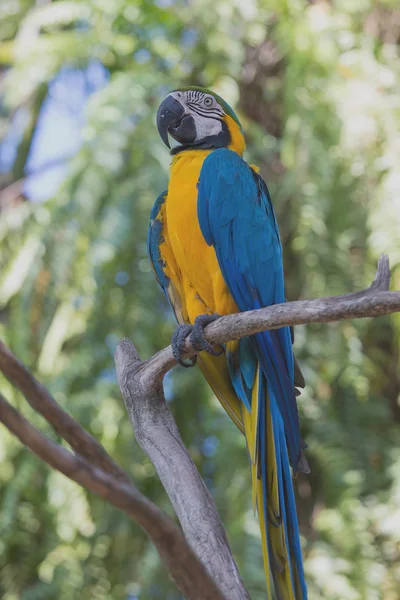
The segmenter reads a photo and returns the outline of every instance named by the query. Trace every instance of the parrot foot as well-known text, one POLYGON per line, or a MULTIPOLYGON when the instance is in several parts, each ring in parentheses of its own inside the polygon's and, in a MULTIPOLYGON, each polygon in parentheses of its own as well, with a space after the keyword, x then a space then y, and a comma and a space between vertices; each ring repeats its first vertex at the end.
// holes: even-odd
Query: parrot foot
POLYGON ((206 339, 204 333, 204 327, 218 319, 221 316, 217 314, 204 314, 197 316, 193 325, 187 324, 182 324, 178 325, 171 339, 171 344, 174 357, 178 364, 186 368, 189 368, 195 366, 197 362, 197 356, 191 357, 188 362, 182 361, 182 356, 185 344, 186 337, 189 335, 190 342, 197 352, 205 351, 214 356, 218 356, 222 354, 224 350, 217 351, 206 339))
POLYGON ((193 329, 193 325, 185 324, 181 324, 177 326, 177 327, 172 336, 171 343, 173 355, 178 364, 185 368, 189 368, 195 366, 197 362, 197 356, 193 356, 193 357, 187 360, 190 362, 184 362, 181 357, 183 352, 186 337, 191 333, 193 329))
POLYGON ((215 350, 213 346, 209 343, 205 337, 204 332, 204 328, 209 324, 213 322, 221 316, 217 314, 203 314, 196 317, 192 330, 190 334, 190 341, 192 345, 196 350, 201 351, 205 351, 213 356, 217 356, 221 355, 225 351, 222 349, 219 351, 215 350))

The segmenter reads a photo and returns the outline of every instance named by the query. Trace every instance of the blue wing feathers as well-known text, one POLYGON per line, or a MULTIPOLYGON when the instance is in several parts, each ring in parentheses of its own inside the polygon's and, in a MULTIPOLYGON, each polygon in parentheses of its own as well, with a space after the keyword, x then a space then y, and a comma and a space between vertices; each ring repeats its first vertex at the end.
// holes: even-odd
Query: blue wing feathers
POLYGON ((239 354, 233 354, 228 350, 226 353, 229 371, 233 386, 237 395, 249 411, 251 411, 251 392, 255 371, 257 367, 257 362, 253 349, 245 348, 241 353, 240 349, 244 340, 240 340, 239 345, 239 354), (251 373, 253 373, 253 377, 250 383, 251 373), (247 356, 243 357, 245 353, 247 356))
MULTIPOLYGON (((220 149, 211 153, 204 161, 198 187, 198 216, 200 226, 207 243, 214 246, 224 278, 240 310, 244 311, 281 302, 285 300, 281 246, 276 221, 269 195, 265 184, 237 154, 227 149, 220 149)), ((270 386, 274 387, 284 421, 292 467, 296 472, 301 454, 301 440, 293 381, 293 355, 289 328, 283 328, 277 332, 264 332, 256 336, 258 353, 270 386)))
POLYGON ((248 338, 244 338, 240 340, 239 353, 239 361, 241 369, 242 374, 247 387, 251 390, 254 380, 257 364, 256 358, 254 354, 254 350, 252 346, 251 340, 248 338))
POLYGON ((268 390, 269 394, 274 396, 278 404, 285 426, 285 430, 289 454, 295 471, 297 467, 301 448, 300 447, 301 440, 298 425, 298 418, 297 407, 292 384, 287 376, 285 377, 286 366, 283 355, 279 347, 277 332, 271 331, 256 334, 257 346, 257 354, 268 382, 268 390), (283 402, 282 398, 289 399, 283 402))
MULTIPOLYGON (((239 309, 245 311, 285 301, 282 251, 276 219, 267 187, 261 178, 235 153, 227 149, 220 149, 212 152, 204 161, 198 186, 198 216, 200 227, 207 244, 214 246, 224 279, 239 309)), ((235 391, 250 411, 251 389, 258 362, 261 366, 262 381, 258 389, 264 396, 259 402, 258 440, 260 452, 260 465, 266 516, 274 528, 283 522, 285 542, 289 557, 290 578, 299 598, 307 598, 304 579, 295 503, 289 461, 296 473, 301 455, 301 441, 296 399, 294 393, 294 361, 290 329, 286 327, 278 330, 262 332, 241 341, 236 355, 227 354, 229 368, 235 391), (268 510, 267 467, 268 460, 275 466, 281 514, 277 515, 268 510), (274 457, 267 457, 265 389, 268 389, 268 405, 271 415, 274 438, 274 457)), ((281 557, 275 554, 267 534, 267 546, 270 563, 278 569, 282 569, 281 557)))
POLYGON ((162 256, 161 258, 160 245, 163 240, 162 228, 163 226, 162 222, 159 217, 162 205, 163 205, 167 196, 167 191, 162 192, 156 200, 150 215, 150 223, 148 232, 147 245, 148 253, 157 278, 159 283, 168 299, 167 290, 170 281, 164 272, 164 266, 162 256))

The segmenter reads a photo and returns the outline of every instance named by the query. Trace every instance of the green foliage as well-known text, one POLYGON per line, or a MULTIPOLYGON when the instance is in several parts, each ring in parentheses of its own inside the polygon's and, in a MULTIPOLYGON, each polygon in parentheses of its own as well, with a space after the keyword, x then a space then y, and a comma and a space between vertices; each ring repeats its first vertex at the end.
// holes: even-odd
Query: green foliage
MULTIPOLYGON (((156 196, 166 188, 169 159, 155 129, 155 112, 166 91, 188 83, 212 88, 233 106, 248 137, 248 159, 258 163, 269 184, 283 237, 288 299, 320 297, 360 289, 370 284, 378 255, 385 250, 392 259, 394 287, 400 288, 400 245, 399 149, 400 35, 391 26, 397 3, 360 0, 341 2, 206 0, 199 1, 87 0, 44 2, 6 0, 0 6, 0 66, 8 67, 3 80, 0 132, 6 132, 7 118, 23 105, 29 122, 15 161, 14 176, 22 175, 47 85, 62 66, 84 67, 92 58, 101 61, 111 74, 107 85, 89 99, 83 147, 71 162, 68 176, 54 199, 40 205, 25 203, 0 213, 0 335, 51 390, 58 401, 99 439, 116 460, 131 473, 140 489, 171 514, 171 508, 151 465, 134 442, 114 376, 112 353, 121 336, 132 336, 144 358, 168 343, 174 324, 150 270, 145 243, 149 212, 156 196)), ((297 481, 300 520, 311 600, 396 600, 400 586, 400 550, 399 353, 399 318, 389 318, 304 327, 296 329, 296 350, 308 384, 298 403, 313 474, 297 481)), ((142 599, 179 598, 142 531, 117 511, 40 463, 2 429, 0 439, 0 596, 6 600, 126 598, 129 593, 142 599)), ((184 440, 214 495, 251 598, 265 598, 258 525, 251 512, 250 484, 244 440, 213 398, 198 373, 176 370, 165 382, 169 399, 184 440)), ((55 440, 55 435, 5 382, 1 389, 37 425, 55 440)))

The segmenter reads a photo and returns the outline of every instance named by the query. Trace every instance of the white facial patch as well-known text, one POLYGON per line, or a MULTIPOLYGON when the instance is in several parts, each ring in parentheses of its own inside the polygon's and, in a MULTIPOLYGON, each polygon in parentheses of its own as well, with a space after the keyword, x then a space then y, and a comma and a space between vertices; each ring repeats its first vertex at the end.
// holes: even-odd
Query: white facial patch
POLYGON ((170 95, 182 105, 185 110, 185 115, 191 115, 194 120, 196 128, 196 137, 195 141, 198 142, 210 136, 217 136, 222 130, 222 124, 221 119, 225 113, 214 97, 198 90, 188 90, 186 91, 179 91, 171 92, 170 95))
POLYGON ((207 137, 217 135, 222 131, 222 124, 220 120, 212 119, 193 113, 191 114, 195 122, 197 135, 195 141, 199 141, 207 137))

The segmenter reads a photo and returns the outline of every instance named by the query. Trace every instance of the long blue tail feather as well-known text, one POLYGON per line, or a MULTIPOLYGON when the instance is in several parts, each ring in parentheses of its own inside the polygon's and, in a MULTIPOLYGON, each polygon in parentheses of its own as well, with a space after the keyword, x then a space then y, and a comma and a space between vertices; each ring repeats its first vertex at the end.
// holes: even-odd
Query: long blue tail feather
POLYGON ((296 474, 301 455, 301 445, 300 428, 297 409, 296 399, 294 393, 294 385, 288 375, 285 360, 279 342, 278 333, 275 331, 265 331, 254 336, 256 342, 255 349, 269 384, 269 388, 273 393, 277 403, 285 425, 286 435, 291 465, 296 474))
MULTIPOLYGON (((286 399, 281 396, 288 391, 278 375, 277 368, 282 367, 283 355, 276 354, 279 358, 275 361, 270 359, 270 355, 279 345, 280 340, 276 332, 265 332, 274 334, 276 339, 272 340, 263 335, 260 342, 250 338, 240 341, 234 353, 228 351, 227 355, 231 379, 236 392, 246 408, 251 412, 255 409, 259 411, 257 427, 258 451, 258 476, 262 483, 263 507, 265 517, 267 566, 274 581, 275 592, 279 600, 306 600, 307 596, 304 576, 292 477, 290 467, 288 444, 281 408, 285 406, 286 399), (250 385, 255 386, 258 376, 258 404, 252 407, 250 385), (273 443, 267 444, 267 419, 270 419, 273 443), (257 364, 261 364, 261 369, 257 372, 257 364), (279 499, 276 505, 275 495, 279 499)), ((257 417, 252 413, 252 419, 257 417)))

